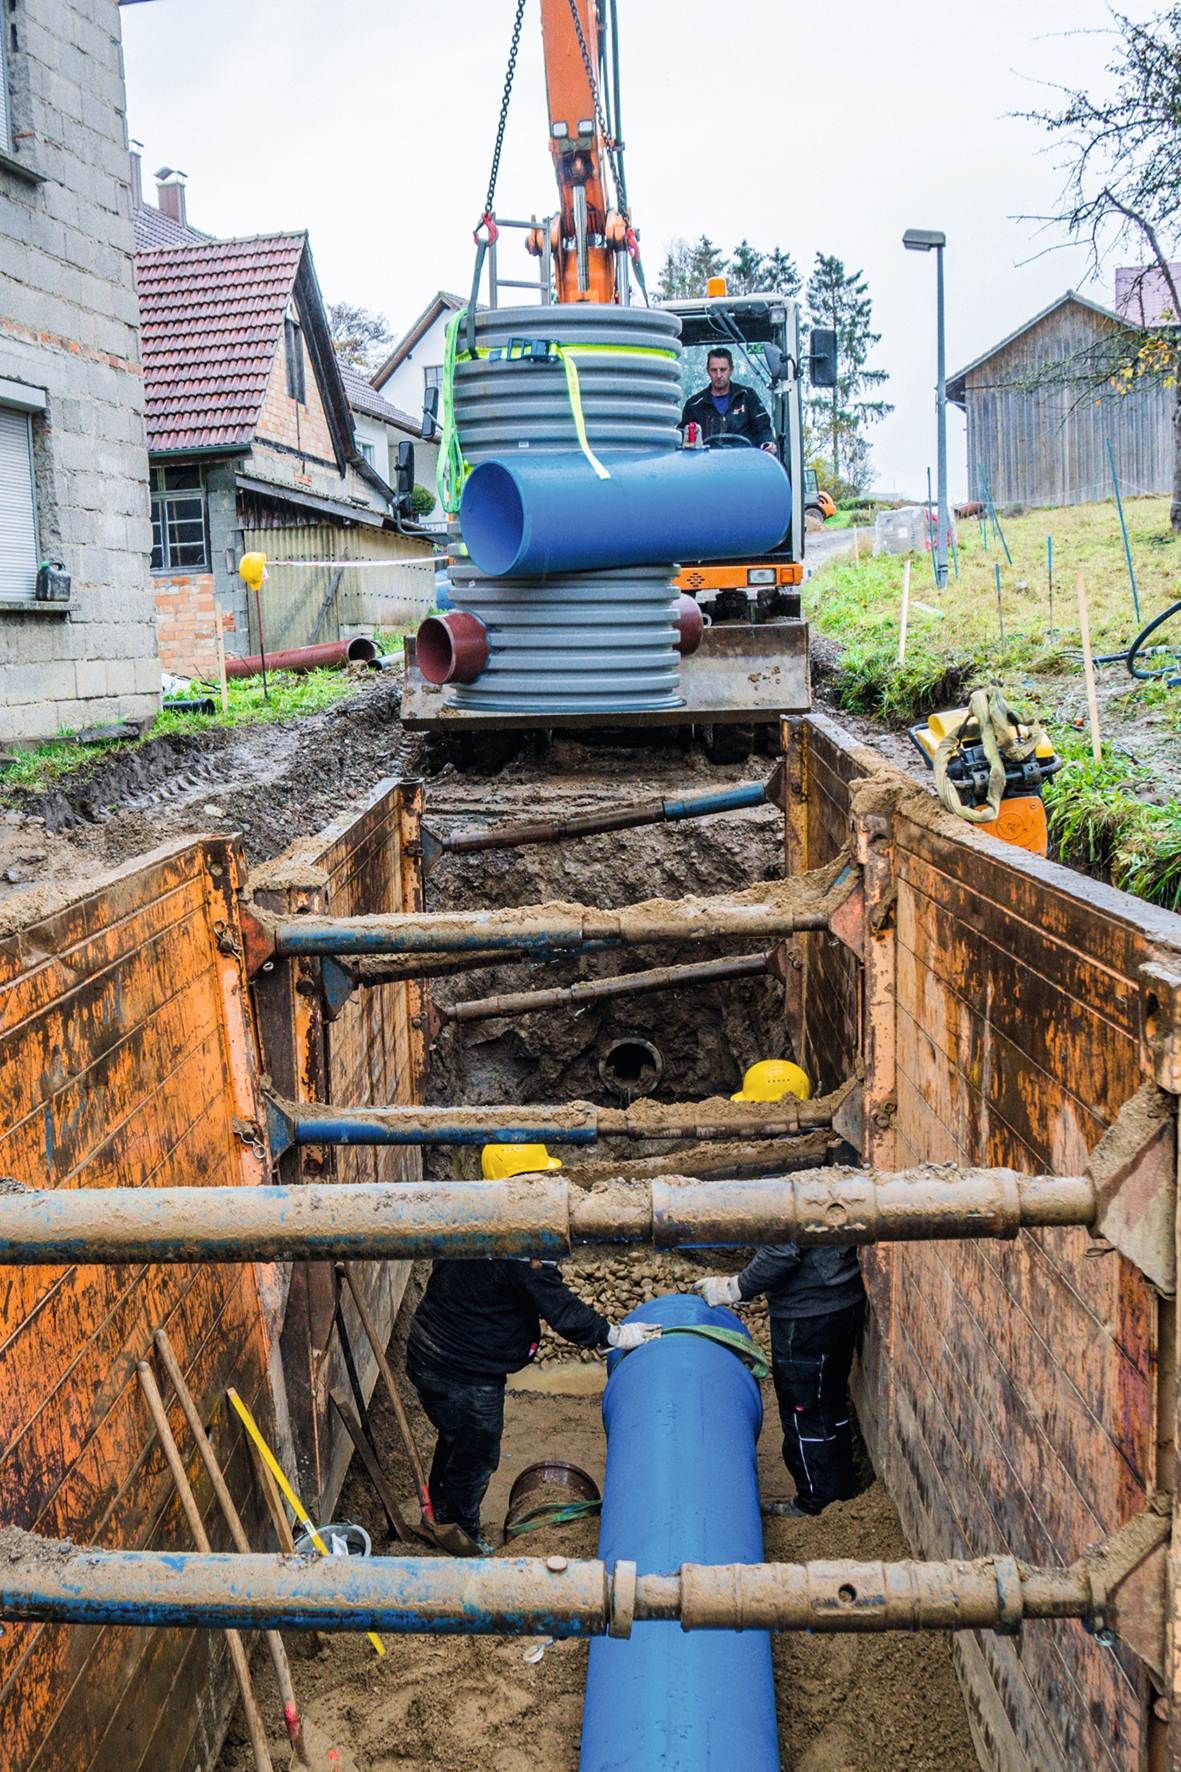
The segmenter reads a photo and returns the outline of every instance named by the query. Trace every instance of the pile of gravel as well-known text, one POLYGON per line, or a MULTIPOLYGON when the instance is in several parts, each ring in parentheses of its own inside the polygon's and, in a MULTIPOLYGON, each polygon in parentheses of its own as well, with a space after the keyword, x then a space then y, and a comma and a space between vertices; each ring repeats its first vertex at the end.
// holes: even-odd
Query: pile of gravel
MULTIPOLYGON (((708 1273, 736 1273, 745 1262, 748 1252, 726 1252, 732 1259, 710 1257, 707 1265, 675 1253, 659 1255, 643 1249, 595 1260, 577 1258, 563 1265, 564 1277, 578 1295, 616 1325, 641 1303, 663 1295, 691 1291, 695 1282, 708 1273)), ((590 1362, 606 1358, 598 1350, 583 1350, 557 1336, 543 1323, 536 1365, 544 1366, 571 1360, 590 1362)), ((770 1357, 769 1324, 765 1299, 760 1297, 747 1304, 739 1304, 734 1310, 766 1357, 770 1357)))

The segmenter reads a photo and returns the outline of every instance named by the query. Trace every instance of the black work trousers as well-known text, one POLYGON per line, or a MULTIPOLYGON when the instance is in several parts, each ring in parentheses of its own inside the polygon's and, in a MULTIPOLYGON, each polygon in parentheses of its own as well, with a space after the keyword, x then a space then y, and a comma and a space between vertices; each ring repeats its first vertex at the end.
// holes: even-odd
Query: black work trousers
POLYGON ((438 1436, 428 1480, 429 1495, 437 1522, 457 1524, 473 1538, 480 1534, 480 1505, 499 1462, 505 1403, 505 1377, 482 1375, 458 1375, 433 1363, 412 1338, 407 1344, 406 1371, 438 1436))
POLYGON ((783 1458, 797 1488, 796 1503, 803 1513, 817 1514, 832 1501, 848 1499, 855 1493, 848 1381, 854 1354, 863 1329, 866 1305, 864 1300, 826 1315, 771 1319, 772 1373, 783 1430, 783 1458))

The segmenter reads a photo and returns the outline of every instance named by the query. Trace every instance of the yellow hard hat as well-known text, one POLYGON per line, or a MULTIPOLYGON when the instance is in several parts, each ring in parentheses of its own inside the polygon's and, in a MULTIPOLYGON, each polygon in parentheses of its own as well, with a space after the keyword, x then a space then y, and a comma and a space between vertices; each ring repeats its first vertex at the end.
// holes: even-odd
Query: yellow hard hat
POLYGON ((532 1173, 561 1168, 560 1159, 550 1157, 544 1144, 489 1144, 482 1147, 481 1166, 484 1180, 504 1180, 523 1173, 532 1173))
POLYGON ((787 1094, 793 1094, 803 1100, 810 1100, 811 1085, 804 1071, 797 1065, 785 1060, 774 1059, 758 1062, 747 1070, 744 1076, 742 1090, 730 1098, 735 1101, 775 1101, 787 1094))
POLYGON ((237 570, 249 589, 257 591, 266 577, 266 554, 259 552, 249 552, 244 555, 237 570))

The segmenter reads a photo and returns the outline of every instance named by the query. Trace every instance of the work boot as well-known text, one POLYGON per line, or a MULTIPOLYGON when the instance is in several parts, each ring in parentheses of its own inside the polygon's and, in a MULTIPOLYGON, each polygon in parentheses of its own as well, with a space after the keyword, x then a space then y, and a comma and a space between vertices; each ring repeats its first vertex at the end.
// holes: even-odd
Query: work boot
POLYGON ((765 1515, 778 1517, 807 1518, 815 1518, 816 1516, 808 1513, 797 1505, 794 1500, 777 1500, 763 1504, 762 1511, 765 1515))

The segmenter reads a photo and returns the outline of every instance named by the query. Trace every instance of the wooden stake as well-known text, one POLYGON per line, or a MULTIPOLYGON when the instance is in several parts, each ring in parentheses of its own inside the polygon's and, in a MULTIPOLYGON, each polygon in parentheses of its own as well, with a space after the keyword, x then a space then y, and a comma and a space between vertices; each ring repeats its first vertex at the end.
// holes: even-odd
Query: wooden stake
POLYGON ((859 569, 860 563, 858 533, 857 525, 853 525, 853 539, 855 560, 855 564, 859 569))
POLYGON ((1088 608, 1083 572, 1079 571, 1076 576, 1076 584, 1090 725, 1093 759, 1097 764, 1101 759, 1101 747, 1095 676, 1092 655, 1088 608))
POLYGON ((905 661, 910 590, 911 562, 909 557, 905 560, 902 599, 898 661, 901 666, 905 661))
POLYGON ((216 649, 222 713, 226 715, 228 711, 228 699, 223 624, 223 611, 219 601, 215 601, 215 625, 216 649))

